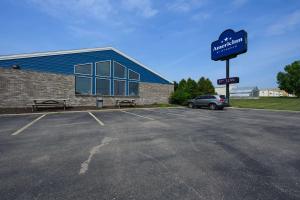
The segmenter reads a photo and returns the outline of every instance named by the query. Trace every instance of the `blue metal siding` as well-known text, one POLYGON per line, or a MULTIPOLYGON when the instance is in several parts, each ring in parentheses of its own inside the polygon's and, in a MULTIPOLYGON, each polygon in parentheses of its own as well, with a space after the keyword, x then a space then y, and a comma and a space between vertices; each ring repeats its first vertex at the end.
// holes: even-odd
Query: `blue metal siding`
MULTIPOLYGON (((113 70, 113 61, 116 61, 123 65, 128 69, 130 69, 140 74, 140 82, 158 83, 165 84, 170 84, 168 81, 155 74, 123 56, 112 50, 104 50, 106 51, 101 51, 87 52, 77 53, 58 55, 42 56, 38 57, 25 58, 6 60, 0 60, 0 67, 9 68, 13 65, 19 65, 21 68, 21 70, 29 70, 34 71, 55 73, 59 74, 74 75, 74 65, 81 64, 89 63, 93 63, 93 68, 95 71, 95 62, 107 60, 111 60, 112 62, 111 70, 113 70)), ((93 85, 93 90, 95 93, 95 89, 93 85)))

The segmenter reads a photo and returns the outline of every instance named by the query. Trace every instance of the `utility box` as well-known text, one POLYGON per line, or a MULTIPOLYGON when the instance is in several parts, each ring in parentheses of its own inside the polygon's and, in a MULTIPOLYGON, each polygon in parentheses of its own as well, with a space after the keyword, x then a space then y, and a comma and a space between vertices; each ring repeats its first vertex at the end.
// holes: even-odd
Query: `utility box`
POLYGON ((96 107, 99 108, 103 108, 103 98, 99 97, 97 97, 96 100, 96 107))

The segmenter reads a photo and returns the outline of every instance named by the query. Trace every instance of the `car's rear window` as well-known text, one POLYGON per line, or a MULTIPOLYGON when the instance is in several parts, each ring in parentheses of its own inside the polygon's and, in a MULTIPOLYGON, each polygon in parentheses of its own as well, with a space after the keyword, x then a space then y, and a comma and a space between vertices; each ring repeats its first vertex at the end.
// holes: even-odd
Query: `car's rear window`
POLYGON ((200 99, 216 99, 216 97, 212 95, 207 95, 198 97, 196 98, 200 99))

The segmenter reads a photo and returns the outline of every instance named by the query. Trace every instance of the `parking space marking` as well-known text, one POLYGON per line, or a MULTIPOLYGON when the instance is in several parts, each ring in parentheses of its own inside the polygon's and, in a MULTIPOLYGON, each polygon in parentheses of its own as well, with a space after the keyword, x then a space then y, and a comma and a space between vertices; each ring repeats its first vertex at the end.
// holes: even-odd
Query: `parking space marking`
POLYGON ((153 112, 155 112, 163 114, 167 114, 176 116, 185 117, 187 116, 184 115, 175 113, 167 112, 161 112, 156 110, 146 109, 145 110, 153 112))
POLYGON ((37 118, 28 124, 23 127, 12 134, 14 136, 19 134, 32 125, 47 115, 48 114, 45 114, 37 118))
POLYGON ((52 126, 53 127, 57 127, 72 126, 81 125, 85 124, 89 124, 92 122, 79 122, 77 123, 72 123, 60 124, 52 126))
POLYGON ((101 125, 102 126, 104 126, 104 123, 100 120, 93 114, 91 112, 87 112, 101 125))
POLYGON ((136 116, 150 120, 156 120, 150 117, 140 115, 133 113, 125 111, 120 111, 122 112, 136 116))

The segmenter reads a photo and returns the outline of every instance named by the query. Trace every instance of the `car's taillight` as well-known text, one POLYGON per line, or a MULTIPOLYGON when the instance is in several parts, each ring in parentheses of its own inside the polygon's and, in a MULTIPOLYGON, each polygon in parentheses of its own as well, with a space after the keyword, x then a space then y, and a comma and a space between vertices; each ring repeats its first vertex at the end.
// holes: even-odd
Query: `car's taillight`
POLYGON ((225 99, 220 99, 220 102, 223 102, 221 103, 225 102, 225 99))

